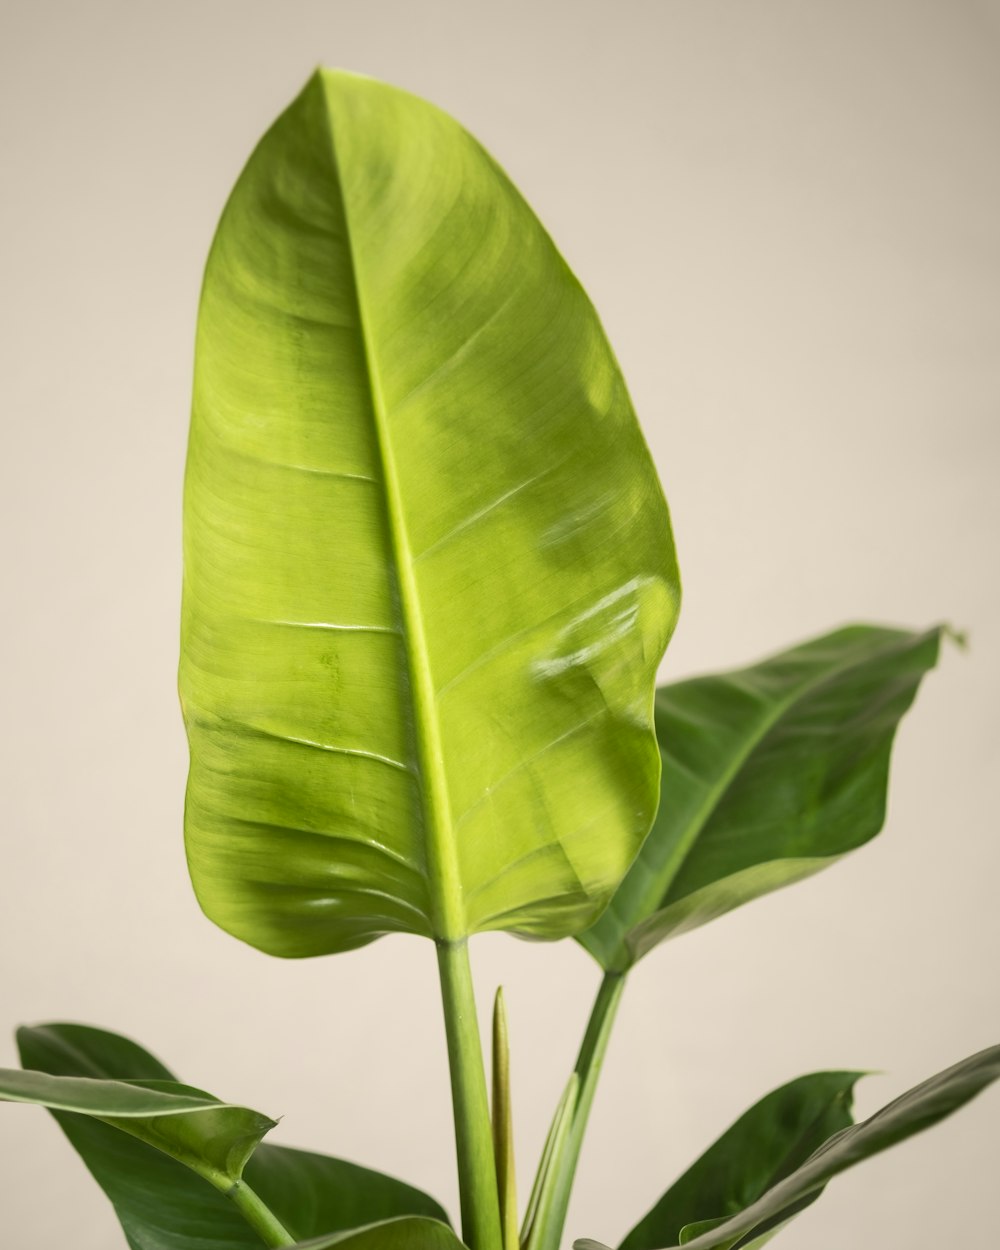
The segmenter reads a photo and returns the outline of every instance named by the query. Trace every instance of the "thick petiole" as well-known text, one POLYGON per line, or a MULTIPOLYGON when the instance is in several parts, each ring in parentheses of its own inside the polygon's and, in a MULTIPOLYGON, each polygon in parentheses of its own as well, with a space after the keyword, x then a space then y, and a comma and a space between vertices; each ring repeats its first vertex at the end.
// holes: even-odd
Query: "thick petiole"
POLYGON ((472 1250, 503 1250, 491 1120, 467 944, 464 940, 456 942, 437 941, 437 950, 451 1079, 461 1204, 463 1239, 472 1250))
POLYGON ((226 1191, 226 1195, 238 1209, 246 1221, 260 1236, 264 1245, 272 1248, 293 1246, 296 1240, 283 1226, 257 1195, 244 1181, 240 1180, 226 1191))

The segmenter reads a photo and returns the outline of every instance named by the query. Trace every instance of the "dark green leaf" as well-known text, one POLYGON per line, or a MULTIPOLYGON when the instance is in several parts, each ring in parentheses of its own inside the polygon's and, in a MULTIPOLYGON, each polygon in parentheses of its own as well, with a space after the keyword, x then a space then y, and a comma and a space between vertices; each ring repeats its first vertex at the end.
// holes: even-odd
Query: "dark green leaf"
POLYGON ((410 1217, 391 1220, 332 1236, 321 1237, 298 1243, 289 1250, 464 1250, 464 1245, 450 1227, 435 1220, 417 1217, 410 1217))
POLYGON ((185 502, 185 584, 180 685, 192 754, 185 827, 192 878, 202 907, 222 928, 275 955, 309 956, 352 948, 396 930, 455 940, 487 928, 555 938, 578 932, 599 914, 635 856, 656 812, 659 766, 651 716, 654 673, 677 617, 679 587, 668 513, 617 364, 591 305, 533 214, 494 162, 457 123, 424 101, 367 78, 321 70, 258 145, 229 199, 208 262, 200 310, 185 502))
POLYGON ((441 1205, 424 1193, 392 1177, 337 1158, 276 1146, 262 1146, 247 1167, 246 1179, 282 1223, 298 1237, 310 1237, 403 1216, 419 1216, 443 1223, 449 1220, 441 1205))
MULTIPOLYGON (((809 1197, 820 1190, 836 1175, 901 1141, 936 1124, 965 1104, 1000 1076, 1000 1044, 973 1055, 915 1087, 865 1121, 834 1134, 802 1164, 746 1208, 710 1228, 682 1244, 689 1250, 732 1250, 749 1245, 802 1209, 809 1197)), ((600 1243, 585 1238, 574 1243, 576 1250, 609 1250, 600 1243)), ((668 1250, 676 1250, 676 1241, 668 1250)))
POLYGON ((815 873, 872 838, 883 825, 891 747, 898 723, 913 701, 922 677, 936 664, 941 630, 919 633, 864 625, 841 629, 742 670, 684 681, 657 690, 655 714, 663 765, 660 810, 644 847, 602 918, 579 939, 606 969, 625 970, 664 939, 691 929, 761 895, 815 873))
POLYGON ((851 1110, 853 1087, 862 1074, 854 1072, 823 1072, 803 1076, 771 1092, 749 1109, 672 1186, 621 1243, 620 1250, 646 1250, 683 1241, 682 1229, 697 1222, 719 1220, 745 1208, 800 1164, 830 1136, 852 1123, 851 1110))
MULTIPOLYGON (((260 1250, 260 1240, 226 1198, 183 1167, 149 1147, 125 1137, 105 1125, 76 1114, 55 1113, 62 1128, 114 1206, 133 1250, 260 1250)), ((266 1144, 259 1146, 244 1170, 244 1179, 293 1235, 303 1239, 404 1215, 419 1215, 445 1221, 445 1213, 433 1199, 403 1183, 342 1160, 266 1144)), ((18 1031, 22 1062, 47 1072, 69 1076, 106 1077, 115 1072, 129 1079, 170 1079, 169 1070, 142 1048, 119 1035, 80 1025, 54 1024, 18 1031)))
POLYGON ((253 1110, 224 1103, 203 1092, 169 1079, 108 1079, 91 1076, 53 1075, 42 1070, 4 1070, 0 1070, 0 1100, 30 1103, 96 1120, 169 1156, 220 1189, 227 1190, 241 1177, 248 1158, 275 1121, 253 1110))

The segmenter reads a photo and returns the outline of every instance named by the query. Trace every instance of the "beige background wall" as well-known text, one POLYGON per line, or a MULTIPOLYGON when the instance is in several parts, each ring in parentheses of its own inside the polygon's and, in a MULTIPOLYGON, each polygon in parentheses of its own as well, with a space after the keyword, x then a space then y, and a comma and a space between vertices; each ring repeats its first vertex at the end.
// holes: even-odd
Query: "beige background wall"
MULTIPOLYGON (((320 60, 388 78, 450 109, 494 151, 547 224, 594 299, 617 349, 673 504, 687 605, 665 674, 736 664, 852 618, 919 624, 946 618, 971 631, 971 654, 949 653, 899 737, 889 829, 878 842, 831 872, 659 950, 634 975, 600 1093, 569 1230, 614 1239, 720 1129, 767 1088, 819 1066, 883 1068, 859 1094, 866 1113, 919 1078, 1000 1037, 997 778, 1000 747, 1000 501, 1000 5, 982 0, 642 0, 506 3, 207 0, 0 3, 0 9, 0 303, 3 545, 3 844, 0 873, 0 1063, 15 1062, 9 1031, 18 1021, 76 1018, 135 1035, 195 1083, 286 1117, 274 1138, 382 1165, 454 1203, 451 1132, 432 952, 417 940, 388 940, 344 958, 288 966, 245 949, 201 919, 187 885, 180 841, 185 752, 174 690, 179 578, 179 501, 199 271, 224 197, 256 138, 320 60)), ((1000 1095, 995 1090, 950 1123, 840 1181, 780 1241, 787 1250, 993 1244, 1000 1095)), ((597 971, 573 944, 545 948, 490 936, 473 947, 483 1000, 502 979, 511 1005, 522 1186, 580 1035, 597 971)), ((10 1106, 0 1113, 0 1228, 17 1250, 108 1250, 123 1243, 107 1206, 41 1111, 10 1106)))

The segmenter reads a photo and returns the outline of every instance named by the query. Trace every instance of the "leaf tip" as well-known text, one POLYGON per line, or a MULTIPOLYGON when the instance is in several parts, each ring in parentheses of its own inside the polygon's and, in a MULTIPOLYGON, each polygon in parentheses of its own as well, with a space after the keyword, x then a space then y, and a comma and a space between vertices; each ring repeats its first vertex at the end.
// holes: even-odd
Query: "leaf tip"
POLYGON ((970 647, 969 634, 967 630, 957 628, 945 622, 939 627, 942 638, 948 640, 959 650, 964 653, 968 653, 970 647))

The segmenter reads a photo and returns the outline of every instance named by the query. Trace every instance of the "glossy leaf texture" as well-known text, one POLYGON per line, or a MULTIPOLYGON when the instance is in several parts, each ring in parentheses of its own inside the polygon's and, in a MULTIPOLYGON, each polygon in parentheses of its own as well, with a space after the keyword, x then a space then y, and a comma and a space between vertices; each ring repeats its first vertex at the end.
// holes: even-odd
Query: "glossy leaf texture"
POLYGON ((656 727, 663 763, 660 807, 650 836, 603 917, 579 939, 605 969, 625 970, 660 942, 703 924, 744 903, 815 873, 871 839, 883 827, 891 747, 900 719, 911 706, 922 678, 937 662, 941 629, 913 632, 867 625, 842 628, 742 670, 688 680, 660 688, 656 695, 656 727))
POLYGON ((819 1072, 799 1078, 775 1090, 752 1106, 685 1172, 623 1240, 618 1250, 646 1250, 684 1242, 683 1230, 705 1222, 715 1224, 750 1205, 803 1162, 832 1135, 853 1123, 851 1112, 854 1085, 862 1074, 855 1072, 819 1072))
POLYGON ((246 1162, 266 1132, 277 1122, 248 1108, 226 1104, 201 1091, 166 1078, 108 1079, 93 1076, 55 1075, 39 1070, 0 1069, 0 1100, 35 1104, 57 1112, 70 1112, 92 1118, 169 1156, 222 1190, 228 1189, 241 1177, 246 1162))
POLYGON ((679 586, 667 508, 618 368, 592 306, 529 208, 490 156, 450 117, 406 92, 342 72, 320 71, 261 141, 235 186, 213 243, 201 300, 185 501, 185 576, 180 685, 191 751, 186 821, 188 860, 201 906, 224 929, 274 955, 305 956, 345 950, 397 930, 457 941, 475 930, 504 929, 550 939, 581 931, 601 911, 645 838, 658 802, 659 759, 652 730, 653 677, 678 613, 679 586))
MULTIPOLYGON (((259 1250, 261 1241, 230 1201, 187 1169, 151 1147, 128 1138, 103 1123, 76 1114, 56 1112, 55 1118, 114 1207, 132 1250, 259 1250)), ((334 1233, 401 1216, 420 1216, 444 1222, 448 1219, 440 1205, 422 1192, 390 1177, 338 1159, 265 1143, 259 1146, 243 1170, 244 1179, 292 1235, 301 1239, 334 1233)), ((172 1075, 162 1063, 134 1042, 110 1032, 75 1024, 51 1024, 19 1030, 18 1041, 23 1064, 58 1076, 108 1078, 112 1073, 129 1080, 172 1080, 172 1075)))
MULTIPOLYGON (((762 1239, 793 1216, 836 1175, 899 1142, 938 1123, 972 1099, 1000 1075, 1000 1046, 994 1046, 966 1059, 917 1086, 863 1122, 840 1130, 823 1143, 810 1157, 739 1212, 721 1221, 711 1220, 705 1232, 663 1245, 672 1250, 681 1244, 688 1250, 729 1250, 763 1244, 762 1239)), ((584 1238, 574 1243, 575 1250, 609 1250, 601 1243, 584 1238)))
POLYGON ((298 1243, 290 1250, 465 1250, 464 1245, 450 1227, 435 1220, 418 1217, 407 1217, 382 1222, 329 1237, 321 1237, 298 1243))

